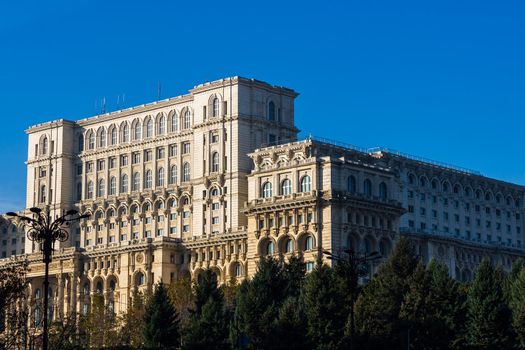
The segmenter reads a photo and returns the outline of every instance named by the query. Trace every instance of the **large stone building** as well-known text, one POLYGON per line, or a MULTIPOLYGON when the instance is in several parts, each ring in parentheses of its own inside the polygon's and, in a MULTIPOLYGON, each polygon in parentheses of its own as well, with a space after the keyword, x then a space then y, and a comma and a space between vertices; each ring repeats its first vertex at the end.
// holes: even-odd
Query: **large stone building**
MULTIPOLYGON (((346 247, 388 255, 400 234, 408 236, 414 241, 423 260, 438 259, 447 265, 452 276, 468 280, 483 256, 507 268, 518 257, 524 255, 524 187, 484 177, 479 174, 381 149, 366 150, 314 138, 298 141, 294 117, 295 91, 251 79, 234 77, 196 86, 186 95, 76 121, 58 120, 29 127, 26 207, 44 207, 54 215, 72 208, 92 214, 90 218, 71 228, 67 242, 57 243, 51 270, 51 310, 55 316, 86 312, 95 293, 103 294, 106 304, 119 312, 126 310, 134 290, 148 290, 159 278, 166 282, 185 276, 196 278, 202 269, 213 268, 221 282, 249 277, 255 272, 257 259, 262 255, 286 256, 301 252, 309 269, 313 268, 317 255, 324 249, 336 252, 346 247)), ((0 252, 6 252, 0 264, 9 264, 24 260, 30 261, 29 306, 37 305, 42 295, 43 266, 37 245, 22 236, 24 231, 18 219, 5 218, 0 227, 0 252)), ((33 322, 37 323, 42 314, 31 312, 33 322)))

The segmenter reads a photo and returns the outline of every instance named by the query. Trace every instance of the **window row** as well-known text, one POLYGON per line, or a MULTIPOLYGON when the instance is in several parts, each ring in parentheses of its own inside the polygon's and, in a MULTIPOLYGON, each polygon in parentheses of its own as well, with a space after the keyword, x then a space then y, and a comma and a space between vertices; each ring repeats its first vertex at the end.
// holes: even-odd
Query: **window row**
MULTIPOLYGON (((304 175, 299 182, 299 186, 298 191, 303 193, 306 192, 310 192, 312 189, 311 179, 309 175, 304 175)), ((287 196, 292 194, 292 181, 287 178, 283 180, 282 179, 279 190, 279 195, 287 196)), ((261 189, 261 198, 269 198, 273 196, 272 183, 269 181, 267 181, 262 184, 261 189)))
MULTIPOLYGON (((376 194, 380 199, 386 199, 388 195, 387 192, 387 186, 385 182, 381 182, 378 187, 377 195, 373 189, 372 181, 369 179, 365 179, 363 182, 361 191, 359 191, 367 197, 371 197, 376 194)), ((357 193, 358 191, 356 178, 352 175, 347 178, 347 191, 351 193, 357 193)))
MULTIPOLYGON (((135 172, 132 177, 131 182, 131 191, 141 191, 141 175, 139 172, 135 172)), ((156 180, 156 187, 161 187, 166 185, 166 176, 165 169, 161 167, 162 168, 157 169, 156 180)), ((144 176, 142 189, 149 189, 153 188, 153 174, 151 170, 147 170, 144 176)), ((117 177, 111 176, 108 182, 108 187, 107 195, 117 195, 117 177)), ((96 192, 97 197, 102 197, 106 195, 106 179, 99 179, 97 183, 96 192)), ((168 184, 176 184, 178 177, 177 166, 173 165, 169 170, 169 173, 167 178, 168 184)), ((129 180, 127 174, 123 174, 120 179, 120 184, 119 193, 127 193, 129 190, 129 180)), ((95 189, 94 182, 92 181, 88 181, 86 187, 85 198, 89 199, 93 198, 95 189)), ((187 162, 183 164, 182 182, 186 182, 190 181, 190 166, 187 162)), ((44 195, 45 197, 45 186, 42 186, 44 195)))

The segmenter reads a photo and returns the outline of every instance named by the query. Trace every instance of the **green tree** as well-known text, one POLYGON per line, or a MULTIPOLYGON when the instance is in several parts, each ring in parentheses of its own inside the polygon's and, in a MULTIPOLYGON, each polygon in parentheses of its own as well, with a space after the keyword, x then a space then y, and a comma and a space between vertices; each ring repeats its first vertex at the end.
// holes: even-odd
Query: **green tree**
POLYGON ((356 329, 363 342, 363 347, 379 349, 384 348, 395 348, 400 346, 408 331, 405 324, 399 318, 401 306, 409 289, 409 282, 419 262, 419 258, 415 253, 413 246, 407 238, 402 237, 398 241, 394 250, 388 261, 380 266, 372 279, 364 288, 356 303, 356 329))
POLYGON ((516 275, 514 280, 512 284, 512 288, 510 294, 510 305, 512 312, 512 324, 518 340, 520 348, 525 349, 525 267, 521 267, 521 270, 516 275))
POLYGON ((179 317, 181 325, 181 328, 185 327, 189 321, 191 315, 190 311, 194 306, 194 297, 192 289, 192 282, 190 277, 186 276, 179 279, 171 283, 169 287, 168 293, 172 301, 175 308, 179 313, 179 317))
POLYGON ((301 298, 306 316, 307 326, 306 330, 308 339, 311 343, 311 348, 321 350, 338 349, 343 346, 343 339, 345 326, 348 315, 347 309, 344 304, 346 299, 340 282, 333 269, 318 261, 317 265, 311 273, 306 277, 302 291, 301 298))
POLYGON ((279 339, 274 344, 273 349, 278 350, 310 349, 311 347, 308 342, 308 338, 305 333, 305 329, 307 329, 307 324, 306 319, 300 298, 289 296, 283 303, 280 308, 278 317, 275 323, 273 334, 274 334, 274 339, 279 339))
POLYGON ((228 348, 228 329, 229 321, 225 309, 223 291, 217 287, 217 276, 210 270, 205 270, 199 276, 199 280, 195 287, 195 308, 192 312, 189 323, 184 332, 184 348, 201 350, 210 349, 224 349, 228 348))
POLYGON ((282 268, 283 278, 285 281, 285 290, 282 292, 288 297, 292 297, 297 298, 300 294, 301 287, 305 278, 306 270, 306 265, 303 259, 302 255, 293 255, 289 257, 288 262, 284 263, 282 268))
POLYGON ((487 349, 507 349, 511 347, 511 314, 505 302, 502 287, 502 280, 498 273, 494 270, 489 261, 485 259, 481 263, 476 272, 474 280, 469 289, 467 300, 467 322, 466 327, 467 331, 466 335, 469 345, 476 348, 487 349))
POLYGON ((117 345, 118 339, 118 332, 119 324, 118 319, 113 311, 105 304, 103 295, 96 293, 92 298, 90 308, 88 313, 80 317, 80 340, 83 347, 100 348, 113 346, 117 345))
POLYGON ((146 348, 155 349, 173 349, 180 345, 179 319, 177 311, 173 305, 171 300, 168 296, 167 290, 161 280, 157 285, 154 292, 146 305, 144 317, 144 343, 146 348))
POLYGON ((275 342, 272 333, 275 321, 279 313, 279 309, 285 297, 286 281, 283 275, 282 265, 270 257, 260 259, 258 264, 258 268, 256 273, 251 280, 246 280, 241 284, 238 297, 231 328, 230 337, 232 345, 236 348, 261 349, 272 349, 275 342))
POLYGON ((463 327, 464 301, 459 291, 459 284, 450 277, 445 266, 432 260, 426 270, 423 265, 419 264, 410 280, 409 289, 400 310, 400 317, 405 323, 410 332, 410 346, 414 349, 442 349, 463 348, 460 339, 461 331, 463 327))
POLYGON ((142 346, 144 342, 143 334, 140 330, 144 329, 145 300, 144 295, 140 292, 134 290, 131 304, 130 304, 126 313, 122 318, 122 327, 119 333, 120 341, 121 345, 127 345, 138 348, 142 346))

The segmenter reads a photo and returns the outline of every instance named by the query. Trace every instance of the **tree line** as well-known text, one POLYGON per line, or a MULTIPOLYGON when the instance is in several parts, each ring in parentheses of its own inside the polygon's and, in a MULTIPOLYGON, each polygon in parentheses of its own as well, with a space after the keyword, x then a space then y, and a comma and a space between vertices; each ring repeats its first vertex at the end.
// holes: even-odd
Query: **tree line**
POLYGON ((204 270, 194 284, 188 278, 175 281, 169 285, 158 282, 151 295, 133 294, 133 301, 124 315, 118 316, 104 304, 101 296, 94 296, 89 314, 81 316, 74 322, 55 322, 51 328, 51 349, 103 348, 120 349, 375 349, 525 349, 525 265, 522 260, 517 260, 508 274, 485 259, 481 262, 472 282, 462 283, 450 278, 446 265, 433 261, 424 266, 407 239, 401 238, 389 259, 381 263, 373 277, 368 282, 354 285, 355 271, 349 271, 352 265, 337 263, 330 267, 319 260, 313 271, 307 273, 301 256, 293 256, 286 261, 268 257, 260 259, 256 274, 238 285, 235 280, 220 286, 212 270, 204 270))

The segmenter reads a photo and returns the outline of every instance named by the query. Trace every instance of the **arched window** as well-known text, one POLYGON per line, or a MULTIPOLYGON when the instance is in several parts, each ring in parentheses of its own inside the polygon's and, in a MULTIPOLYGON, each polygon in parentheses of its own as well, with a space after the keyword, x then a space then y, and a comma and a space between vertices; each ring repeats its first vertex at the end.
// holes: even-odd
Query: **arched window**
POLYGON ((183 165, 183 176, 182 181, 184 182, 186 182, 190 181, 190 164, 187 162, 186 161, 183 165))
POLYGON ((184 115, 183 129, 187 129, 191 127, 191 114, 189 110, 186 110, 185 114, 184 115))
POLYGON ((134 126, 134 140, 140 140, 141 138, 141 126, 139 121, 137 120, 134 126))
POLYGON ((365 196, 370 197, 372 196, 372 184, 370 180, 368 179, 367 178, 364 182, 364 192, 365 196))
POLYGON ((286 179, 282 181, 281 186, 281 195, 285 196, 290 195, 292 191, 292 187, 291 182, 289 179, 286 179))
POLYGON ((242 274, 242 268, 240 264, 238 262, 235 266, 235 268, 234 273, 236 277, 240 277, 242 274))
POLYGON ((89 199, 93 198, 93 193, 94 189, 93 186, 93 182, 91 181, 89 181, 87 185, 86 194, 86 198, 89 199))
POLYGON ((161 135, 165 134, 166 130, 166 121, 164 115, 162 115, 159 119, 159 134, 161 135))
POLYGON ((121 182, 120 191, 121 193, 125 193, 128 192, 128 176, 125 174, 124 173, 121 177, 121 182))
POLYGON ((314 246, 313 242, 313 238, 311 236, 307 236, 305 240, 305 250, 308 251, 313 250, 314 246))
POLYGON ((275 251, 274 243, 273 241, 269 241, 267 244, 266 249, 267 255, 273 255, 275 251))
POLYGON ((143 273, 139 272, 136 277, 136 283, 138 286, 146 284, 145 283, 145 277, 143 273))
POLYGON ((379 186, 379 197, 382 199, 386 199, 387 197, 387 187, 385 183, 383 182, 381 182, 379 186))
POLYGON ((99 197, 103 197, 105 194, 105 184, 104 179, 100 179, 98 182, 98 189, 97 196, 99 197))
POLYGON ((214 197, 219 195, 219 191, 218 188, 214 187, 211 191, 211 196, 214 197))
POLYGON ((78 137, 78 151, 81 152, 84 150, 84 138, 82 134, 79 134, 78 137))
POLYGON ((115 177, 111 177, 110 179, 109 194, 110 195, 115 195, 116 193, 116 179, 115 177))
POLYGON ((42 142, 42 154, 45 155, 47 154, 48 150, 48 138, 46 137, 45 136, 42 142))
POLYGON ((122 128, 122 142, 129 142, 129 127, 127 123, 124 123, 123 127, 122 128))
POLYGON ((109 284, 109 288, 111 292, 114 292, 116 288, 116 284, 115 280, 112 279, 109 284))
POLYGON ((415 182, 415 176, 413 174, 409 174, 408 178, 409 182, 409 184, 414 184, 415 182))
POLYGON ((99 281, 98 283, 97 281, 96 288, 96 293, 98 294, 102 294, 103 292, 103 285, 101 281, 99 281))
POLYGON ((171 167, 170 174, 170 184, 176 184, 177 182, 177 167, 178 166, 174 165, 171 167))
POLYGON ((153 136, 153 122, 151 118, 148 118, 147 122, 146 123, 146 138, 154 137, 153 136))
POLYGON ((218 152, 214 152, 212 155, 211 170, 213 172, 218 172, 219 170, 219 156, 218 152))
POLYGON ((99 147, 105 147, 106 145, 106 131, 102 129, 99 135, 99 147))
POLYGON ((443 182, 442 187, 442 191, 444 192, 448 192, 448 184, 447 182, 443 182))
POLYGON ((357 192, 356 191, 356 178, 353 176, 349 176, 347 182, 347 188, 348 192, 353 193, 357 192))
POLYGON ((309 175, 306 175, 302 177, 300 183, 300 188, 301 192, 310 192, 311 190, 311 179, 309 175))
POLYGON ((145 179, 144 188, 147 189, 151 188, 152 186, 152 174, 151 170, 147 170, 145 174, 145 179))
POLYGON ((43 185, 41 186, 40 187, 40 203, 44 203, 46 200, 46 187, 47 186, 43 185))
POLYGON ((292 239, 288 239, 286 242, 286 244, 285 249, 286 253, 293 253, 294 249, 294 243, 292 239))
POLYGON ((171 123, 171 130, 172 132, 176 132, 178 129, 178 117, 176 113, 175 112, 172 116, 171 123))
POLYGON ((273 121, 275 121, 275 105, 273 101, 270 101, 268 105, 268 120, 273 121))
POLYGON ((117 131, 116 127, 113 127, 111 131, 111 145, 116 145, 117 143, 117 131))
POLYGON ((139 191, 140 187, 140 174, 137 172, 136 171, 133 175, 132 191, 139 191))
POLYGON ((93 131, 92 130, 89 134, 88 141, 88 148, 90 149, 94 149, 95 147, 95 136, 93 131))
POLYGON ((265 198, 270 198, 272 195, 272 184, 268 181, 264 183, 262 187, 262 197, 265 198))
POLYGON ((212 106, 213 108, 212 112, 212 116, 215 117, 219 116, 219 99, 215 97, 213 100, 212 106))
POLYGON ((164 183, 165 177, 164 167, 163 169, 162 167, 158 169, 157 174, 157 186, 164 186, 165 182, 164 183))

